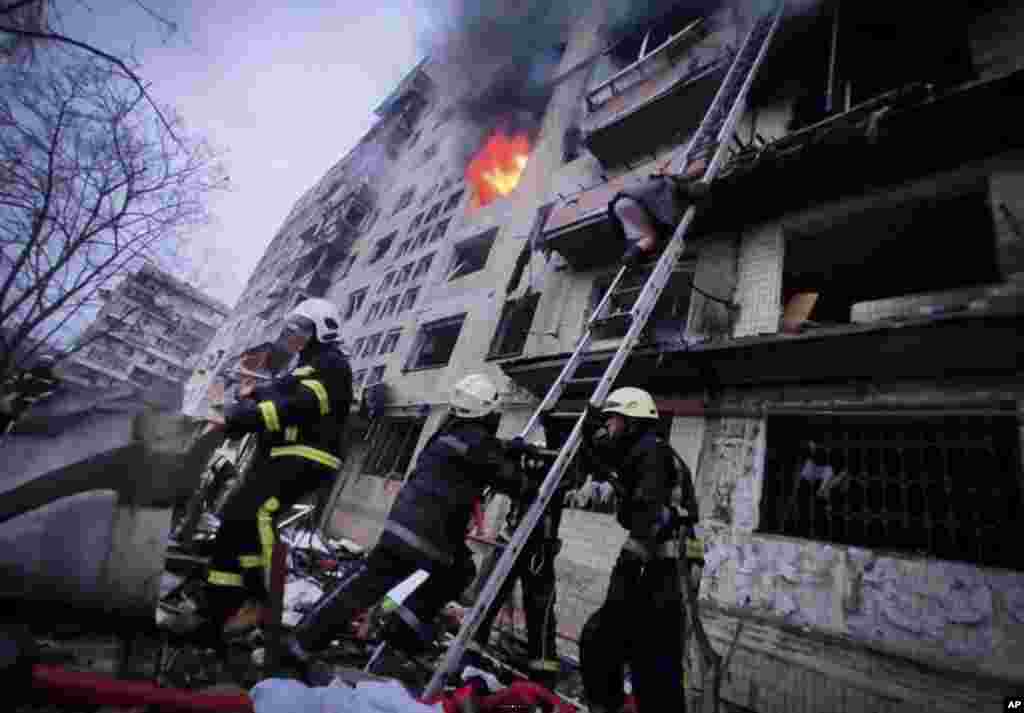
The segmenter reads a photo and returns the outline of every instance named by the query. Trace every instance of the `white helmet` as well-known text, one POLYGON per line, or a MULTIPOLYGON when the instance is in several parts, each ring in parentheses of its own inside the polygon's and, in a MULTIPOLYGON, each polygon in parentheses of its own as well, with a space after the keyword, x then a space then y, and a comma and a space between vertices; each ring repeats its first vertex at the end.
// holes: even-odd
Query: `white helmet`
POLYGON ((604 405, 600 411, 604 414, 615 413, 627 417, 643 419, 658 419, 659 415, 654 401, 649 393, 641 389, 633 387, 622 387, 609 394, 604 405))
POLYGON ((484 374, 473 374, 463 378, 455 385, 450 400, 450 407, 453 414, 461 418, 481 418, 494 412, 500 404, 498 390, 488 376, 484 374))
POLYGON ((337 307, 329 300, 318 298, 310 298, 297 305, 288 316, 287 322, 302 325, 304 320, 311 323, 317 341, 324 343, 330 343, 338 341, 341 321, 337 307))

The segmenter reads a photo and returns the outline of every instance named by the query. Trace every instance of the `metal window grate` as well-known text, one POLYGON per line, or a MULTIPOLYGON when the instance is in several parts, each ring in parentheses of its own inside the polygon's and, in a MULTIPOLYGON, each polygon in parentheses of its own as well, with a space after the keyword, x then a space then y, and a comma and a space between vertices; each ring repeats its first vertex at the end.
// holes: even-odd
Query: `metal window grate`
POLYGON ((897 550, 927 556, 1024 571, 1024 550, 1017 546, 1021 530, 1016 524, 1022 504, 1020 435, 1015 417, 957 417, 913 419, 890 416, 870 417, 769 417, 760 531, 886 550, 897 550))

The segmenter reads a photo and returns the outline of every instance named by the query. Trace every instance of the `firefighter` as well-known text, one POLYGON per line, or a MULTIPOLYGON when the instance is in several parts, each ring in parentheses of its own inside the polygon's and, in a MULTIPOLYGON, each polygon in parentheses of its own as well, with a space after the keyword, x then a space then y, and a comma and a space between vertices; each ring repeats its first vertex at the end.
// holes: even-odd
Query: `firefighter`
MULTIPOLYGON (((554 612, 556 596, 556 580, 554 560, 561 548, 561 541, 558 537, 564 498, 556 496, 550 502, 541 520, 531 534, 491 607, 481 622, 473 640, 469 645, 468 664, 476 664, 474 660, 488 644, 494 621, 518 580, 522 583, 525 615, 527 628, 528 674, 533 681, 551 689, 557 683, 560 667, 556 649, 556 622, 554 612)), ((534 473, 528 480, 529 485, 514 501, 506 519, 505 527, 498 537, 499 545, 491 555, 495 562, 501 555, 530 505, 539 493, 539 486, 547 472, 550 463, 547 459, 524 456, 524 469, 534 473)), ((544 447, 539 440, 530 444, 535 448, 544 447)))
MULTIPOLYGON (((507 447, 495 437, 500 416, 498 391, 487 375, 472 374, 459 381, 452 391, 447 418, 424 446, 409 477, 396 498, 377 543, 362 567, 322 598, 296 628, 286 642, 287 657, 305 671, 306 680, 316 683, 317 669, 312 657, 348 626, 356 614, 376 604, 393 587, 421 569, 429 574, 425 581, 397 611, 407 636, 389 639, 407 653, 416 654, 435 640, 434 620, 446 603, 457 598, 470 583, 476 572, 465 539, 475 501, 487 486, 507 492, 519 492, 523 485, 523 474, 514 464, 507 447)), ((530 448, 521 442, 515 449, 525 453, 530 448)))
POLYGON ((4 433, 29 409, 38 401, 52 394, 59 382, 53 371, 55 360, 51 355, 42 355, 32 368, 9 378, 3 386, 3 391, 0 397, 0 433, 4 433))
POLYGON ((657 434, 658 412, 649 392, 627 386, 611 392, 600 412, 605 426, 594 434, 593 447, 613 470, 620 494, 617 520, 629 533, 612 571, 605 602, 586 622, 580 640, 583 687, 592 712, 618 712, 623 704, 624 665, 629 662, 639 713, 685 710, 682 684, 683 620, 677 537, 685 515, 681 508, 673 507, 673 490, 680 485, 685 503, 692 503, 692 484, 689 471, 664 439, 657 434))
POLYGON ((270 560, 275 538, 273 518, 304 496, 330 484, 339 468, 343 445, 343 432, 353 396, 351 365, 338 348, 340 320, 336 307, 325 299, 308 299, 297 305, 287 319, 279 341, 286 350, 298 355, 297 364, 288 374, 263 386, 249 386, 241 396, 245 397, 226 411, 223 428, 227 437, 236 438, 246 433, 260 434, 259 460, 240 488, 224 506, 221 526, 214 545, 207 581, 207 597, 210 617, 230 637, 262 624, 265 615, 270 560))

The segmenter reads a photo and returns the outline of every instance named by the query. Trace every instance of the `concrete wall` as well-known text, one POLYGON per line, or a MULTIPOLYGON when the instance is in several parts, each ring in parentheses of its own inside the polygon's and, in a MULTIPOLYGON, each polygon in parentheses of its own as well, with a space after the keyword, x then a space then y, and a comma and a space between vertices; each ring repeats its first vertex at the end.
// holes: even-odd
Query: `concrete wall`
MULTIPOLYGON (((893 662, 906 669, 932 670, 930 686, 902 689, 905 683, 860 676, 857 686, 873 695, 910 705, 907 710, 924 710, 943 678, 942 670, 975 676, 971 695, 998 698, 997 691, 982 691, 980 680, 999 679, 1020 686, 1024 681, 1020 663, 1024 654, 1024 574, 958 563, 878 554, 866 549, 757 533, 766 439, 770 437, 763 420, 711 419, 707 425, 699 475, 696 482, 706 536, 706 562, 700 595, 709 605, 733 617, 761 616, 772 623, 762 624, 763 636, 781 637, 786 626, 794 649, 814 648, 813 635, 836 636, 831 658, 811 664, 741 634, 737 644, 754 656, 787 659, 797 668, 804 666, 841 678, 854 676, 857 669, 851 655, 867 662, 869 649, 880 657, 872 666, 893 662), (811 640, 801 641, 800 636, 813 633, 811 640)), ((756 697, 755 688, 771 685, 771 668, 756 666, 744 698, 756 697)), ((806 701, 796 708, 806 710, 836 710, 818 702, 806 701)), ((945 709, 958 711, 963 700, 952 699, 945 709)), ((794 685, 787 685, 788 695, 796 695, 794 685)))

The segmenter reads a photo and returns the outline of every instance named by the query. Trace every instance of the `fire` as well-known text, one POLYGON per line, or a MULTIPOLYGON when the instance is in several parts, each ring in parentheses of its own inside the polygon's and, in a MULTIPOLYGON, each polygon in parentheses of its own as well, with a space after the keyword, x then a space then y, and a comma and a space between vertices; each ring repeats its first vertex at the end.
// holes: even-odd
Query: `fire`
POLYGON ((474 157, 466 169, 466 180, 473 189, 472 204, 474 208, 487 205, 497 198, 509 195, 518 185, 529 158, 530 144, 526 134, 520 134, 510 137, 499 129, 490 136, 485 144, 474 157))

